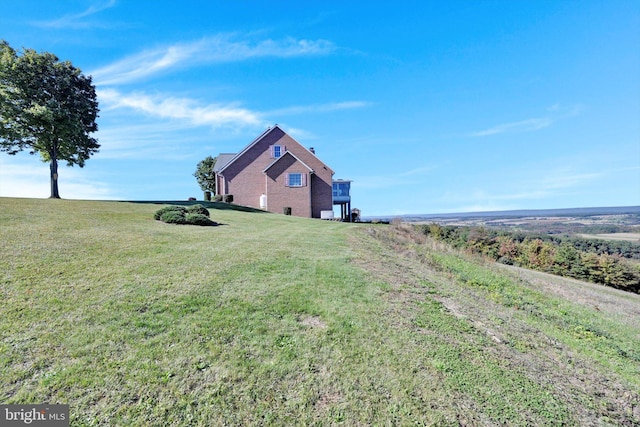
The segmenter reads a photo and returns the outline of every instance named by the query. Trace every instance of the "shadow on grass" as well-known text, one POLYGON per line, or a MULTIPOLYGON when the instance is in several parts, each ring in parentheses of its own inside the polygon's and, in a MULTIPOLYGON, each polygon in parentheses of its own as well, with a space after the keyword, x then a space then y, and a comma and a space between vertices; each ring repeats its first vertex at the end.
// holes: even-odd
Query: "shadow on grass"
POLYGON ((127 201, 125 200, 120 202, 143 204, 170 205, 185 206, 189 206, 198 204, 203 206, 208 209, 225 210, 231 210, 243 212, 256 213, 269 213, 266 211, 245 206, 237 205, 229 203, 220 202, 198 201, 199 200, 193 201, 127 201))
POLYGON ((182 223, 179 224, 175 223, 170 223, 164 222, 160 220, 155 220, 158 222, 163 224, 167 224, 169 226, 185 226, 206 227, 214 227, 225 226, 229 225, 229 224, 212 221, 212 223, 208 224, 204 224, 182 223))

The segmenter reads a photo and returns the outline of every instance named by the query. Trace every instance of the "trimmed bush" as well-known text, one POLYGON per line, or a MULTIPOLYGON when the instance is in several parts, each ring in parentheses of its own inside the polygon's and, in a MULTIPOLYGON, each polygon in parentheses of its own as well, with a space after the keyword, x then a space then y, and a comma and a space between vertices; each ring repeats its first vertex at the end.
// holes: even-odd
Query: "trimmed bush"
POLYGON ((207 216, 203 214, 197 213, 187 213, 185 217, 186 223, 195 225, 204 226, 213 226, 218 224, 213 221, 207 216))
POLYGON ((189 206, 187 209, 187 213, 190 214, 200 214, 206 216, 207 218, 211 216, 208 210, 203 206, 199 204, 195 205, 189 206))
POLYGON ((186 208, 181 206, 168 206, 160 209, 154 214, 154 218, 170 224, 189 224, 203 226, 214 226, 218 224, 210 219, 210 213, 204 206, 197 204, 186 208))
POLYGON ((159 220, 161 220, 161 218, 165 213, 170 212, 181 212, 182 216, 183 216, 187 213, 187 209, 183 207, 179 206, 168 206, 162 208, 155 212, 154 217, 154 219, 159 220))
POLYGON ((177 224, 183 224, 187 223, 185 214, 183 211, 175 210, 168 210, 161 215, 160 220, 166 223, 177 224))
POLYGON ((160 209, 154 214, 154 218, 163 222, 173 224, 189 224, 203 226, 213 226, 218 224, 209 218, 210 214, 208 210, 204 206, 197 204, 187 208, 180 206, 168 206, 160 209))
POLYGON ((233 195, 229 194, 230 195, 224 195, 222 200, 226 203, 233 203, 234 197, 233 199, 233 195))
POLYGON ((213 201, 218 202, 222 202, 223 198, 223 196, 221 195, 215 195, 213 199, 213 201))

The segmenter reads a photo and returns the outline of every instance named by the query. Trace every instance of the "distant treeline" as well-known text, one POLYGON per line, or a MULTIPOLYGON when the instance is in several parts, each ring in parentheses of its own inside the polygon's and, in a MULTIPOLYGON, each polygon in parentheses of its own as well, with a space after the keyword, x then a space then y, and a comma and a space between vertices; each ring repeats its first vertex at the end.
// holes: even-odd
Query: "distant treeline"
POLYGON ((423 233, 435 239, 449 244, 457 248, 488 257, 498 262, 598 283, 633 292, 640 293, 640 265, 624 258, 640 259, 640 244, 626 241, 611 241, 554 235, 536 234, 489 229, 484 227, 452 226, 443 226, 434 223, 420 226, 423 233))
MULTIPOLYGON (((585 224, 560 222, 550 223, 540 222, 542 223, 530 222, 524 226, 527 232, 532 232, 542 234, 604 234, 630 232, 637 232, 640 230, 637 224, 640 223, 638 216, 629 216, 625 219, 630 222, 635 221, 632 225, 624 224, 585 224)), ((493 227, 509 228, 515 226, 506 222, 492 221, 490 225, 493 227)), ((517 226, 522 228, 522 225, 517 226)))

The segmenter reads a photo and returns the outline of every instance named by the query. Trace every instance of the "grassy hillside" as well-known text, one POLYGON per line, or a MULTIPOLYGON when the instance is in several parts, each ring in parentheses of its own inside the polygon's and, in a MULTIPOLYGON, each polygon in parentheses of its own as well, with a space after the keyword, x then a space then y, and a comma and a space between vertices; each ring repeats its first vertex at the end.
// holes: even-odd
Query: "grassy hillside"
POLYGON ((73 425, 348 425, 640 425, 640 296, 591 285, 586 293, 578 282, 496 266, 488 266, 444 250, 401 227, 345 224, 259 213, 211 209, 212 220, 224 224, 217 227, 175 226, 152 220, 158 204, 48 200, 0 199, 0 403, 69 403, 73 425))

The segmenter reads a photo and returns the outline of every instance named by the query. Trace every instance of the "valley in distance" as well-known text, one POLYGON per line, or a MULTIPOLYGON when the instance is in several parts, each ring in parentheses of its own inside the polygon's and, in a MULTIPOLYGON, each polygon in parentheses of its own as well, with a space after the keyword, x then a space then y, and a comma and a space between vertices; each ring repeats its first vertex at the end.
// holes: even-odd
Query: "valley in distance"
MULTIPOLYGON (((609 240, 624 240, 640 243, 640 206, 629 206, 625 207, 602 207, 526 210, 516 210, 439 214, 414 214, 376 218, 381 221, 388 221, 399 220, 412 223, 436 223, 441 225, 486 227, 550 234, 561 234, 578 235, 585 238, 595 238, 609 240)), ((374 220, 372 217, 364 220, 374 220)))

